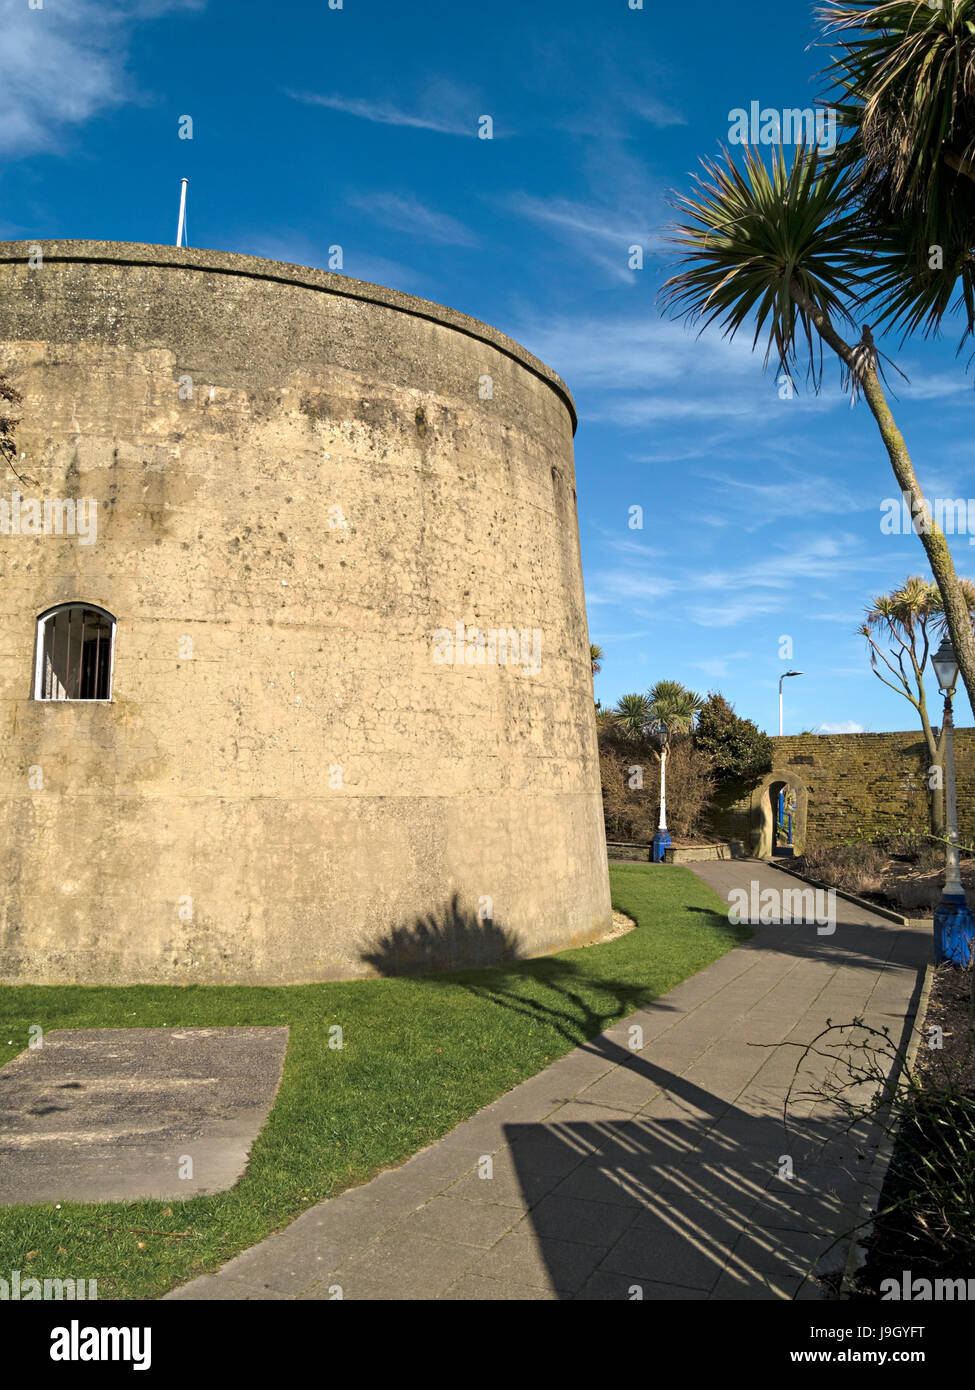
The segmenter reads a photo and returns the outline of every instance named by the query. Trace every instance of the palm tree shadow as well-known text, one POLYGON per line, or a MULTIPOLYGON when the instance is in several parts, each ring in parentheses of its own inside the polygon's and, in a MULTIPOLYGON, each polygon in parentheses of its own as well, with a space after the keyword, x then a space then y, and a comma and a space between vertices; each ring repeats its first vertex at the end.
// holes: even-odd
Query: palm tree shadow
POLYGON ((600 979, 597 985, 577 963, 558 956, 526 957, 517 933, 494 921, 479 919, 474 913, 461 907, 456 893, 443 907, 391 928, 360 951, 360 959, 382 976, 419 976, 433 986, 461 987, 480 999, 525 1017, 546 1022, 573 1047, 588 1041, 625 1016, 654 1000, 654 992, 647 986, 620 979, 600 979))
MULTIPOLYGON (((852 1130, 829 1106, 787 1115, 781 1078, 760 1079, 762 1052, 729 1092, 708 1087, 655 1059, 654 1042, 637 1052, 606 1030, 640 1009, 681 1013, 634 978, 601 978, 579 955, 526 958, 517 934, 462 909, 456 895, 443 908, 391 929, 361 954, 381 974, 423 973, 425 984, 466 989, 473 997, 543 1025, 593 1059, 601 1089, 588 1094, 576 1077, 564 1106, 543 1121, 505 1123, 505 1145, 494 1154, 498 1175, 516 1183, 550 1290, 559 1299, 820 1297, 837 1280, 864 1195, 876 1196, 872 1159, 879 1137, 869 1125, 852 1130)), ((749 946, 832 959, 837 949, 827 941, 781 940, 777 929, 746 929, 749 946)), ((876 967, 873 927, 861 925, 841 949, 844 963, 876 967)), ((918 944, 912 937, 895 953, 888 935, 882 957, 913 963, 918 944)), ((727 919, 712 909, 690 908, 710 915, 716 927, 731 932, 727 919)), ((732 1043, 728 1057, 743 1063, 741 1049, 732 1043)), ((475 1190, 491 1171, 470 1176, 475 1190)), ((505 1272, 499 1245, 497 1277, 505 1272)))
POLYGON ((593 1002, 593 983, 575 963, 552 957, 522 962, 516 971, 484 972, 480 978, 463 975, 440 982, 459 984, 477 997, 525 1017, 544 1020, 573 1047, 586 1043, 629 1014, 653 1001, 655 993, 648 987, 617 979, 601 979, 597 988, 604 1003, 593 1002), (587 985, 585 993, 579 988, 582 981, 587 985))
POLYGON ((466 989, 474 998, 551 1028, 571 1049, 579 1047, 651 1101, 659 1093, 658 1108, 612 1119, 613 1099, 576 1094, 563 1118, 504 1124, 505 1145, 494 1157, 518 1186, 548 1283, 557 1299, 627 1298, 638 1285, 640 1297, 703 1297, 722 1279, 720 1297, 783 1298, 804 1286, 812 1296, 822 1291, 812 1272, 843 1262, 835 1242, 854 1222, 849 1203, 863 1189, 856 1151, 837 1122, 812 1116, 787 1124, 756 1099, 756 1113, 653 1061, 653 1050, 635 1051, 606 1031, 639 1009, 672 1010, 646 985, 622 978, 602 978, 572 957, 525 957, 517 934, 462 908, 456 894, 439 909, 394 927, 362 951, 361 958, 383 975, 419 974, 427 985, 466 989), (796 1202, 790 1180, 776 1177, 784 1156, 794 1157, 800 1176, 796 1202))
POLYGON ((360 951, 360 959, 382 976, 431 975, 441 972, 492 966, 520 959, 522 954, 518 936, 492 920, 479 918, 475 913, 461 907, 459 894, 455 892, 451 899, 438 909, 416 917, 413 921, 392 927, 360 951))

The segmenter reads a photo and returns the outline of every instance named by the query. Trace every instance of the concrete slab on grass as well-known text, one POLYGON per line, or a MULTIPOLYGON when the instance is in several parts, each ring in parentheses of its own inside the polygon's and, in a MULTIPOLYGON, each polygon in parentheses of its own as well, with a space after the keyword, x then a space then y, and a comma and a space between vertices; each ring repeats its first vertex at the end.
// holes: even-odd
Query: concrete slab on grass
POLYGON ((28 1049, 0 1069, 0 1205, 64 1201, 108 1201, 156 1198, 173 1200, 230 1189, 244 1172, 250 1148, 268 1116, 282 1075, 288 1035, 287 1027, 221 1027, 54 1030, 44 1034, 40 1048, 28 1049))

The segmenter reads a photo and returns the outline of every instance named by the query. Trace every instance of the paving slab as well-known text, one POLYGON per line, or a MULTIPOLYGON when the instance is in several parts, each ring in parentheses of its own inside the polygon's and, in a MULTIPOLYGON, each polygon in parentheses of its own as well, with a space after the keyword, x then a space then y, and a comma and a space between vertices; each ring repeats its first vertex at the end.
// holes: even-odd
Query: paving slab
POLYGON ((388 1233, 328 1275, 323 1282, 341 1287, 345 1300, 364 1296, 394 1301, 409 1299, 436 1299, 483 1257, 485 1252, 473 1246, 433 1239, 405 1224, 388 1233))
POLYGON ((249 1151, 271 1108, 283 1070, 289 1030, 283 1027, 76 1029, 43 1033, 40 1047, 27 1049, 0 1069, 0 1205, 70 1201, 114 1201, 156 1198, 173 1200, 230 1189, 245 1170, 249 1151))
POLYGON ((556 1300, 560 1296, 553 1291, 533 1286, 518 1284, 508 1280, 500 1280, 469 1273, 449 1288, 442 1298, 451 1301, 531 1301, 556 1300))
MULTIPOLYGON (((814 925, 756 925, 753 937, 675 989, 511 1091, 402 1167, 315 1207, 287 1228, 171 1297, 212 1299, 221 1284, 230 1296, 249 1300, 263 1283, 276 1297, 365 1299, 520 1300, 768 1300, 821 1297, 823 1285, 804 1276, 822 1260, 826 1273, 843 1263, 845 1245, 828 1248, 849 1230, 856 1201, 862 1195, 877 1136, 869 1125, 851 1137, 840 1109, 815 1095, 790 1104, 788 1129, 782 1110, 801 1053, 788 1042, 810 1042, 830 1018, 892 1021, 895 1040, 911 1027, 921 973, 931 954, 930 929, 902 926, 838 901, 836 932, 821 936, 814 925), (631 1025, 643 1028, 642 1048, 631 1050, 631 1025), (793 1160, 794 1178, 784 1176, 786 1156, 793 1160)), ((756 860, 688 866, 723 897, 757 879, 761 887, 794 888, 796 880, 756 860)), ((799 1089, 821 1086, 830 1064, 811 1059, 799 1089)))

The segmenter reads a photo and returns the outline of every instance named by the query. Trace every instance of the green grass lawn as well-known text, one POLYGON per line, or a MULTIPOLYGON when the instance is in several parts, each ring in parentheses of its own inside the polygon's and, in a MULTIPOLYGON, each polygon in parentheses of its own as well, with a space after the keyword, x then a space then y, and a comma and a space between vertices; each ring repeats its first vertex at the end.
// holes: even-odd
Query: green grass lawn
POLYGON ((751 932, 729 925, 723 903, 697 878, 683 867, 616 863, 610 868, 614 906, 637 920, 637 928, 613 942, 491 969, 416 978, 377 979, 287 987, 0 987, 0 1060, 6 1061, 27 1046, 28 1027, 61 1028, 252 1025, 288 1025, 290 1033, 284 1076, 269 1120, 254 1144, 247 1172, 231 1192, 181 1201, 0 1207, 0 1277, 18 1269, 37 1278, 96 1278, 100 1298, 150 1298, 209 1270, 284 1225, 311 1204, 360 1183, 385 1167, 396 1165, 550 1062, 715 960, 751 932), (343 1049, 329 1048, 329 1027, 342 1025, 343 1049))

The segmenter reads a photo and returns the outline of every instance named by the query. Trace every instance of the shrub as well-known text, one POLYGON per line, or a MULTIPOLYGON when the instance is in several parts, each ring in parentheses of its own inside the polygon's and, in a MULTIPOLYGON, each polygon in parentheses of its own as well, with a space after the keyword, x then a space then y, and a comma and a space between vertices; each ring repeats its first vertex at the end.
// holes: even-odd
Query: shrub
MULTIPOLYGON (((714 794, 715 782, 709 758, 689 738, 676 741, 672 746, 667 761, 666 793, 668 826, 672 834, 679 838, 687 838, 699 832, 714 794)), ((655 813, 659 816, 659 784, 654 793, 655 813)))
POLYGON ((878 1124, 892 1142, 892 1158, 874 1218, 867 1263, 857 1280, 865 1293, 878 1292, 881 1280, 907 1269, 923 1277, 968 1276, 975 1256, 975 1095, 972 1082, 975 1047, 968 1011, 973 972, 945 965, 936 971, 926 1019, 919 1020, 922 1044, 909 1064, 906 1045, 895 1042, 888 1027, 878 1031, 859 1018, 843 1024, 830 1024, 802 1051, 786 1104, 795 1099, 825 1101, 845 1115, 849 1129, 867 1119, 878 1124), (806 1091, 799 1091, 800 1073, 810 1055, 829 1062, 828 1076, 806 1091), (937 1021, 944 1029, 944 1048, 926 1048, 928 1025, 937 1021))
POLYGON ((923 873, 934 873, 945 867, 945 845, 922 834, 908 831, 885 837, 880 843, 890 856, 910 863, 923 873))
POLYGON ((772 744, 770 738, 760 730, 754 722, 739 717, 730 703, 718 693, 712 691, 700 712, 694 737, 695 745, 709 760, 714 773, 720 781, 752 783, 772 768, 772 744))
POLYGON ((634 756, 624 757, 616 747, 605 747, 600 749, 600 770, 605 826, 608 839, 646 842, 652 839, 656 826, 653 807, 646 790, 631 789, 628 785, 628 766, 635 761, 634 756))
POLYGON ((887 863, 888 855, 876 845, 864 841, 852 844, 828 844, 811 846, 797 861, 797 867, 810 876, 837 888, 855 894, 880 891, 883 885, 882 873, 887 863))
POLYGON ((942 893, 942 886, 939 878, 895 880, 888 883, 885 891, 888 898, 907 915, 918 909, 934 909, 940 900, 942 893))
MULTIPOLYGON (((651 744, 624 738, 608 724, 599 724, 601 785, 607 838, 647 842, 653 839, 659 820, 659 760, 651 744), (643 787, 631 787, 631 767, 641 767, 643 787)), ((667 827, 675 838, 685 839, 699 832, 713 793, 714 783, 708 759, 695 746, 691 738, 680 738, 672 743, 667 760, 667 827)))

